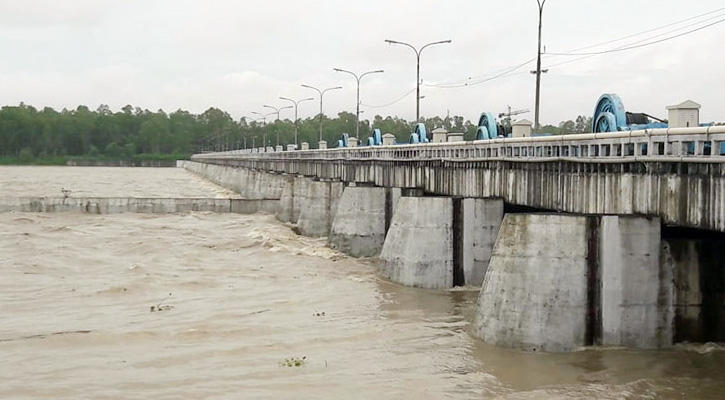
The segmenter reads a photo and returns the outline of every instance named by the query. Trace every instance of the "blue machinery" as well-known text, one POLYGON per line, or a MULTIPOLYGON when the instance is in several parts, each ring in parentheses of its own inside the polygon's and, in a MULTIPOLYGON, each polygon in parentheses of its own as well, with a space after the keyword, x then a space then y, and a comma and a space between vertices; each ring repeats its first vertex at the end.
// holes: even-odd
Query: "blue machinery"
MULTIPOLYGON (((483 112, 479 118, 477 131, 476 132, 476 140, 493 139, 499 137, 499 128, 502 128, 497 122, 495 118, 492 113, 488 112, 483 112)), ((501 129, 502 137, 503 135, 503 129, 501 129)))
POLYGON ((428 143, 429 141, 427 136, 427 132, 424 123, 416 123, 415 131, 411 134, 409 139, 409 143, 428 143))
POLYGON ((382 134, 380 130, 380 129, 375 128, 377 129, 373 129, 372 134, 368 139, 368 145, 371 146, 375 146, 382 145, 382 134))
POLYGON ((343 133, 341 137, 338 141, 338 146, 336 147, 348 147, 348 143, 349 135, 348 133, 343 133))
MULTIPOLYGON (((625 131, 664 128, 669 127, 665 121, 644 113, 634 113, 626 111, 620 97, 615 94, 604 94, 598 100, 595 107, 592 123, 592 129, 593 133, 625 131)), ((510 136, 512 127, 499 124, 493 114, 489 112, 483 112, 479 117, 475 140, 484 140, 510 136)), ((429 143, 427 131, 424 123, 417 123, 414 132, 410 134, 409 143, 429 143)), ((377 146, 382 145, 382 135, 380 129, 374 129, 367 141, 367 146, 377 146)), ((344 133, 338 143, 338 147, 348 147, 348 134, 344 133)))
POLYGON ((604 94, 599 99, 595 108, 592 123, 592 127, 593 133, 624 131, 649 129, 660 128, 667 128, 668 126, 664 121, 644 113, 633 113, 625 111, 623 103, 620 97, 615 94, 604 94), (654 120, 659 122, 652 122, 649 120, 654 120))

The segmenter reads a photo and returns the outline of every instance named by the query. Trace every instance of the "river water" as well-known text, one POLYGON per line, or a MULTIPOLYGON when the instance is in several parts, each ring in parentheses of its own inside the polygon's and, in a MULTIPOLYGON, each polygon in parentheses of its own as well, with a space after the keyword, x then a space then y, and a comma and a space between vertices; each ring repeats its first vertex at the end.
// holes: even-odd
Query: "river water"
MULTIPOLYGON (((667 398, 723 398, 725 394, 725 352, 720 345, 680 345, 668 351, 639 351, 620 349, 592 349, 566 354, 529 353, 490 346, 467 334, 477 298, 476 288, 437 292, 403 287, 377 278, 374 260, 354 260, 326 247, 324 240, 301 237, 272 216, 196 213, 165 215, 133 214, 98 215, 76 214, 0 213, 0 399, 412 399, 667 398)), ((102 196, 111 193, 151 193, 164 197, 179 197, 178 187, 209 198, 225 192, 184 171, 175 169, 114 169, 47 167, 44 176, 54 176, 52 183, 102 196), (103 180, 96 185, 90 178, 103 180)), ((40 182, 35 169, 0 167, 0 196, 53 194, 54 188, 28 186, 20 192, 6 182, 23 182, 23 169, 40 182), (10 181, 8 170, 19 176, 10 181)))

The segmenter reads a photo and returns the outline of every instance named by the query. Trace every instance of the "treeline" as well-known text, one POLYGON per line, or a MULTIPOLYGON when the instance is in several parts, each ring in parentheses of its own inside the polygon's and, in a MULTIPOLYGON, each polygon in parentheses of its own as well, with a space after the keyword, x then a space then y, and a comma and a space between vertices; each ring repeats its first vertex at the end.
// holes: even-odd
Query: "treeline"
MULTIPOLYGON (((0 157, 19 158, 23 161, 59 157, 82 157, 131 158, 146 155, 174 155, 182 157, 201 152, 231 150, 266 145, 271 146, 295 143, 295 123, 289 119, 273 121, 273 115, 267 117, 267 121, 246 119, 235 120, 225 111, 213 107, 198 115, 181 110, 168 114, 161 109, 155 112, 128 105, 114 113, 107 105, 101 105, 94 111, 85 106, 80 106, 74 110, 57 111, 48 107, 40 110, 22 103, 18 106, 6 106, 0 109, 0 157)), ((360 138, 366 140, 372 127, 379 128, 384 133, 393 133, 399 142, 407 142, 413 124, 400 118, 376 116, 371 120, 360 120, 360 138)), ((355 136, 355 113, 341 112, 334 118, 323 117, 322 138, 334 147, 343 132, 355 136)), ((477 125, 459 116, 442 118, 435 117, 422 120, 430 130, 441 126, 452 132, 464 132, 466 140, 474 139, 477 125)), ((320 136, 319 115, 298 121, 298 143, 308 142, 315 148, 320 136)), ((579 117, 574 121, 562 122, 558 127, 546 126, 541 131, 559 134, 590 131, 591 118, 579 117)))

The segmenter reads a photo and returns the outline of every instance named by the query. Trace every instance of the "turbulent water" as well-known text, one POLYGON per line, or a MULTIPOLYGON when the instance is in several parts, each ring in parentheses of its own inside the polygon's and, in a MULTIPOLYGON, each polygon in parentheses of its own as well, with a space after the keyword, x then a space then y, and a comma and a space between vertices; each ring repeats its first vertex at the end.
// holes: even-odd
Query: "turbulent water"
MULTIPOLYGON (((478 293, 474 290, 439 292, 402 287, 377 278, 374 260, 354 260, 327 248, 323 240, 299 237, 271 216, 195 213, 170 215, 120 214, 116 215, 1 213, 0 222, 0 399, 256 399, 279 398, 312 399, 468 399, 491 398, 520 399, 559 398, 722 398, 725 392, 725 351, 718 345, 679 346, 671 351, 589 350, 566 354, 528 353, 489 346, 467 334, 478 293)), ((108 192, 90 184, 82 187, 97 196, 125 191, 163 193, 163 197, 174 196, 175 186, 195 187, 195 176, 176 169, 117 169, 118 179, 108 192), (144 189, 144 174, 154 186, 144 189)), ((51 168, 56 183, 65 181, 64 174, 104 177, 103 168, 51 168)), ((0 174, 0 196, 8 195, 7 178, 0 174)), ((23 195, 34 195, 48 188, 28 188, 23 195)), ((224 191, 208 186, 207 198, 224 191)))

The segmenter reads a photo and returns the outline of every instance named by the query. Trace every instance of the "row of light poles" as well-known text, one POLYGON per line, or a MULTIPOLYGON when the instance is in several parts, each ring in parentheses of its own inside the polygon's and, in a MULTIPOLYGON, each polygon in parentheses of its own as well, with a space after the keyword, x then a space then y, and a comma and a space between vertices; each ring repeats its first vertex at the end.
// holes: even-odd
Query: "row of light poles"
MULTIPOLYGON (((410 44, 403 42, 391 40, 385 40, 386 43, 403 45, 412 48, 416 55, 416 124, 420 119, 420 86, 421 82, 420 77, 420 57, 423 50, 428 47, 434 45, 451 43, 451 40, 445 40, 428 43, 418 48, 410 44)), ((279 99, 291 102, 292 105, 281 107, 276 107, 268 105, 263 105, 263 107, 273 109, 274 112, 267 114, 256 112, 251 112, 261 117, 266 127, 266 118, 270 115, 277 113, 277 120, 279 120, 279 114, 282 109, 294 108, 295 112, 294 122, 295 126, 295 146, 297 149, 298 141, 298 107, 301 102, 315 100, 311 97, 298 100, 280 96, 279 99)), ((368 71, 358 74, 352 71, 339 68, 333 68, 334 71, 349 74, 355 78, 357 87, 356 94, 356 126, 355 137, 359 139, 360 117, 360 83, 363 77, 372 74, 385 72, 382 70, 374 70, 368 71)), ((321 89, 310 85, 302 84, 301 86, 307 88, 312 89, 318 92, 320 100, 320 110, 319 117, 320 121, 319 136, 319 140, 322 141, 323 123, 323 99, 325 92, 333 90, 342 89, 341 86, 332 87, 321 89)), ((279 132, 277 135, 277 144, 279 147, 279 132)), ((264 140, 266 148, 266 131, 264 131, 265 138, 264 140)))
MULTIPOLYGON (((541 66, 541 48, 542 22, 543 10, 546 0, 536 0, 538 4, 539 17, 538 30, 538 41, 537 64, 536 70, 531 72, 536 74, 536 83, 535 116, 534 131, 538 133, 539 127, 540 80, 542 71, 541 66)), ((420 86, 422 82, 420 78, 420 60, 422 51, 431 46, 441 44, 449 44, 453 41, 449 40, 436 41, 428 43, 418 48, 408 43, 386 39, 385 43, 401 45, 411 48, 416 53, 416 123, 420 122, 420 86)), ((374 70, 368 71, 358 74, 352 71, 339 68, 333 68, 334 71, 349 74, 355 78, 357 86, 356 103, 356 128, 355 137, 359 139, 360 115, 360 82, 363 77, 370 74, 383 73, 385 70, 374 70)), ((295 111, 295 146, 297 149, 298 141, 298 107, 300 103, 305 101, 314 100, 312 97, 296 100, 289 98, 280 96, 279 99, 291 102, 293 105, 278 108, 273 106, 265 105, 262 107, 273 109, 277 115, 277 120, 279 120, 279 114, 281 110, 294 107, 295 111)), ((343 89, 339 86, 322 89, 309 85, 303 84, 300 86, 317 91, 320 97, 320 112, 319 117, 320 121, 319 136, 319 140, 322 141, 323 121, 323 97, 326 92, 332 90, 343 89)), ((266 126, 266 117, 272 114, 264 114, 256 112, 252 112, 253 114, 260 115, 266 126)), ((277 135, 277 144, 279 147, 279 132, 277 135)))
MULTIPOLYGON (((428 47, 439 44, 447 44, 453 42, 450 40, 445 40, 428 43, 418 48, 408 43, 386 39, 385 42, 389 44, 396 44, 406 46, 412 49, 416 55, 416 123, 420 121, 420 86, 421 82, 420 77, 420 57, 423 50, 428 47)), ((334 71, 350 74, 356 79, 357 87, 356 118, 356 133, 355 137, 359 139, 360 111, 360 82, 363 77, 370 74, 379 73, 383 73, 385 70, 374 70, 365 72, 359 75, 351 71, 338 68, 334 68, 334 71)))

